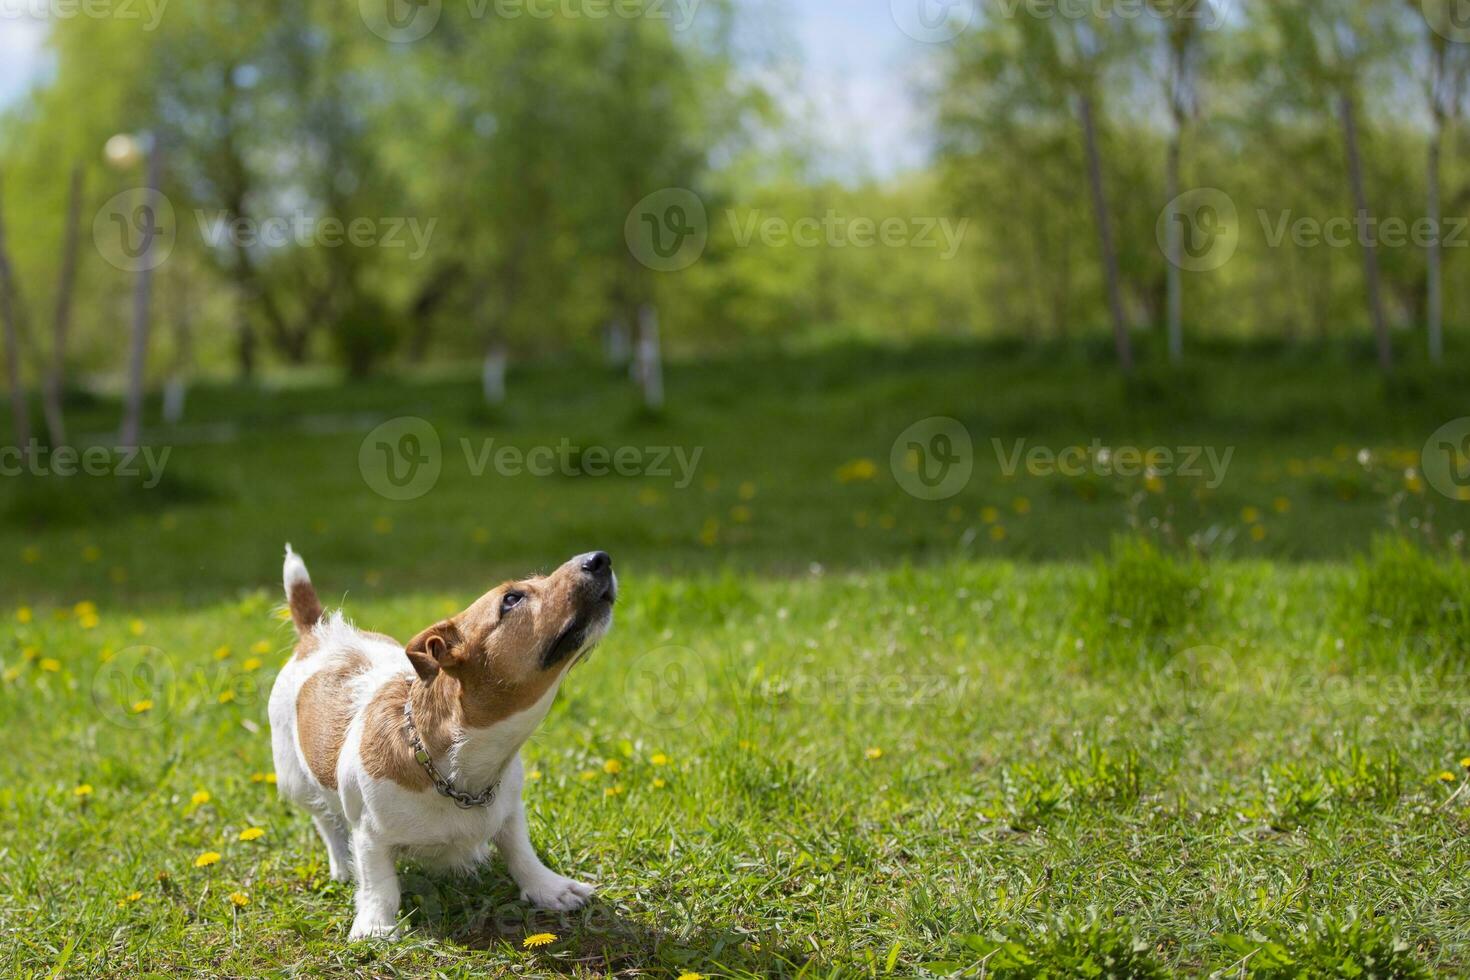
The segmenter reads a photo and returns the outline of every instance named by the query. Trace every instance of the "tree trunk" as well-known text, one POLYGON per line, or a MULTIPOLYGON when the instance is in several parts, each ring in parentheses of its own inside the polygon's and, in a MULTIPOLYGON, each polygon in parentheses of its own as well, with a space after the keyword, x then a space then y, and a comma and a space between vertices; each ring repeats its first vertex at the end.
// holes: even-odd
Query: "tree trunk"
POLYGON ((1122 301, 1119 264, 1113 235, 1103 179, 1093 102, 1090 93, 1083 92, 1079 98, 1080 114, 1087 160, 1089 182, 1096 223, 1119 364, 1124 374, 1132 372, 1134 364, 1132 347, 1122 301))
MULTIPOLYGON (((1393 352, 1381 296, 1381 276, 1376 241, 1369 235, 1361 242, 1369 311, 1375 333, 1380 368, 1385 372, 1393 370, 1393 352)), ((1340 99, 1340 104, 1350 184, 1361 228, 1368 229, 1372 215, 1368 203, 1360 150, 1356 109, 1352 93, 1344 92, 1340 99)))
POLYGON ((482 365, 482 391, 486 403, 493 406, 504 405, 506 398, 507 349, 499 340, 495 339, 488 345, 482 365))
MULTIPOLYGON (((1174 364, 1182 363, 1183 356, 1182 311, 1182 271, 1183 227, 1176 214, 1170 213, 1167 222, 1167 236, 1168 260, 1166 264, 1167 288, 1167 328, 1169 360, 1174 364)), ((1166 166, 1166 195, 1172 206, 1181 193, 1181 135, 1176 131, 1169 142, 1166 166)))
MULTIPOLYGON (((150 263, 145 263, 136 280, 133 302, 128 379, 125 400, 125 410, 119 437, 120 447, 133 448, 140 444, 141 437, 146 366, 151 310, 152 286, 153 277, 150 263)), ((160 189, 163 149, 160 138, 155 134, 152 140, 147 168, 147 189, 155 195, 160 189)), ((144 243, 145 250, 152 247, 152 240, 144 243)), ((154 234, 155 229, 150 228, 149 235, 154 234)))
POLYGON ((1428 149, 1427 181, 1428 185, 1427 216, 1433 229, 1427 256, 1427 286, 1426 315, 1429 353, 1432 362, 1438 364, 1443 360, 1443 251, 1441 232, 1441 163, 1444 136, 1443 125, 1436 124, 1428 149))
MULTIPOLYGON (((16 444, 24 458, 31 458, 33 451, 28 399, 24 386, 20 360, 19 319, 21 314, 13 267, 10 263, 3 216, 3 206, 0 206, 0 328, 3 328, 3 340, 11 405, 12 421, 16 444)), ((3 195, 0 195, 0 205, 3 205, 3 195)))
POLYGON ((81 201, 83 194, 83 172, 80 166, 75 166, 71 174, 63 251, 54 316, 50 363, 43 388, 43 410, 50 444, 54 449, 67 443, 63 402, 66 352, 77 266, 81 201))
POLYGON ((661 410, 664 404, 664 394, 661 355, 661 344, 657 311, 650 302, 640 307, 638 313, 638 335, 636 353, 639 383, 645 408, 656 411, 661 410))

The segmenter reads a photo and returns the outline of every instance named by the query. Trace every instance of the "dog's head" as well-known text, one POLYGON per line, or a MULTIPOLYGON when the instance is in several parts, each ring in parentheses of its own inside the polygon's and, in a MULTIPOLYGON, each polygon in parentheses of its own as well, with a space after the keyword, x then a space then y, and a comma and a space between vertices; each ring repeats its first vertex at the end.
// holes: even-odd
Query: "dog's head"
POLYGON ((421 681, 432 682, 442 672, 457 679, 462 689, 463 707, 472 723, 488 724, 535 704, 569 667, 594 646, 609 630, 618 587, 610 556, 600 551, 576 556, 548 575, 507 582, 486 593, 463 611, 419 633, 407 644, 406 653, 421 681))

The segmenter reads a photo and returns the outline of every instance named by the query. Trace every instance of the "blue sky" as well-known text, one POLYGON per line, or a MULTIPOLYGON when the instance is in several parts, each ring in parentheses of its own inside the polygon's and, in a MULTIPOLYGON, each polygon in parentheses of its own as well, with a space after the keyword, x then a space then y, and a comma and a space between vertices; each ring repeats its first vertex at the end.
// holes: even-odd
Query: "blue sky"
MULTIPOLYGON (((765 16, 780 16, 784 22, 773 25, 777 36, 784 34, 799 44, 806 62, 802 87, 785 94, 789 104, 806 120, 810 132, 831 155, 829 170, 838 175, 886 175, 924 162, 922 131, 912 93, 913 72, 927 47, 907 37, 895 24, 890 0, 771 0, 768 4, 747 0, 765 16)), ((36 5, 0 0, 0 106, 20 96, 43 67, 45 23, 14 13, 36 5)), ((904 0, 935 3, 944 0, 904 0)))

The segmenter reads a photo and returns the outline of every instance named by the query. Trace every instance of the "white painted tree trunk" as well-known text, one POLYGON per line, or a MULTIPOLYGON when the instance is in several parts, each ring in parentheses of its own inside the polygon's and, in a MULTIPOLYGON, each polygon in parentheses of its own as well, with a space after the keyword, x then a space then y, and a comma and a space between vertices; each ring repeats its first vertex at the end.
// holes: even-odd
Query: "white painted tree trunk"
MULTIPOLYGON (((128 377, 123 418, 119 438, 120 446, 127 448, 137 447, 141 443, 144 391, 151 309, 153 275, 151 263, 146 263, 138 273, 134 291, 128 377)), ((160 139, 155 135, 150 149, 147 171, 147 189, 156 194, 160 188, 163 151, 160 139)))
POLYGON ((482 365, 482 390, 486 403, 492 405, 502 405, 506 399, 506 379, 507 357, 505 348, 498 344, 492 344, 487 350, 482 365))
POLYGON ((645 304, 639 308, 639 327, 637 347, 637 376, 646 408, 657 410, 664 406, 664 394, 661 359, 661 349, 657 311, 653 304, 645 304))
POLYGON ((162 410, 164 421, 171 426, 175 426, 181 423, 184 416, 188 385, 187 380, 181 375, 176 375, 169 378, 165 384, 162 410))

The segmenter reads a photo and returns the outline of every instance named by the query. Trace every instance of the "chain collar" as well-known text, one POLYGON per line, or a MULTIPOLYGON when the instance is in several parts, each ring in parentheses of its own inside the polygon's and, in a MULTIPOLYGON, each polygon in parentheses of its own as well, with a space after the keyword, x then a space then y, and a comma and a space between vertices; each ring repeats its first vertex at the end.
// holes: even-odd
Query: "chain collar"
POLYGON ((452 800, 462 809, 471 809, 490 805, 494 800, 500 784, 499 778, 480 794, 471 794, 458 789, 437 769, 421 739, 413 719, 412 706, 412 683, 404 705, 404 728, 415 759, 429 777, 440 794, 452 800))

